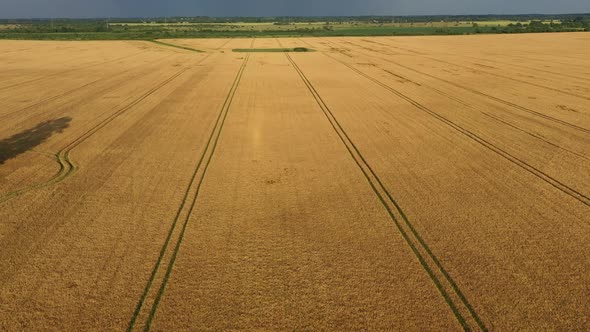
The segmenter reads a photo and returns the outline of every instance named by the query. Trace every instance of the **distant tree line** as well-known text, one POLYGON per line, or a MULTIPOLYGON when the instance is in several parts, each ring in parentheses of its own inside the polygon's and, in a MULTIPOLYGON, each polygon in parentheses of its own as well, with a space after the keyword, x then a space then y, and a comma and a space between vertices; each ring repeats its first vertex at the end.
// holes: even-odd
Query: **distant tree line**
POLYGON ((413 35, 446 34, 509 33, 578 31, 590 31, 590 14, 569 14, 567 15, 496 15, 454 16, 368 16, 354 17, 350 16, 334 17, 232 17, 225 18, 213 17, 124 18, 110 19, 22 19, 0 20, 7 27, 0 29, 0 38, 19 39, 146 39, 196 37, 241 37, 294 35, 327 36, 413 35), (436 26, 412 25, 421 22, 473 22, 471 26, 436 26), (241 26, 241 22, 248 23, 272 23, 275 27, 257 31, 254 26, 241 26), (193 23, 185 25, 132 24, 135 23, 178 23, 180 22, 193 23), (506 25, 498 24, 482 24, 486 22, 509 21, 514 22, 506 25), (307 26, 295 25, 293 23, 320 23, 307 26), (384 24, 391 22, 411 24, 392 25, 384 24))
MULTIPOLYGON (((299 22, 303 23, 332 22, 330 23, 352 22, 383 23, 397 22, 404 23, 445 22, 468 21, 498 21, 502 20, 513 21, 548 21, 552 20, 564 22, 574 22, 578 24, 581 22, 588 22, 590 19, 590 13, 584 14, 557 14, 553 15, 537 14, 513 15, 440 15, 418 16, 280 16, 258 17, 210 17, 206 16, 186 17, 175 16, 171 17, 113 18, 109 18, 108 21, 114 23, 133 23, 152 22, 157 23, 176 22, 199 23, 236 23, 240 22, 249 23, 299 22)), ((106 18, 99 19, 56 19, 55 22, 64 25, 83 25, 94 24, 101 25, 105 22, 106 18)), ((29 24, 33 25, 42 24, 47 24, 51 19, 1 19, 0 24, 29 24)))
POLYGON ((58 33, 81 32, 108 32, 110 29, 108 20, 87 19, 76 20, 64 19, 40 19, 36 20, 3 20, 4 22, 0 21, 0 23, 16 25, 14 27, 8 30, 9 32, 20 33, 58 33))
MULTIPOLYGON (((565 19, 559 22, 555 22, 552 20, 548 22, 544 22, 540 20, 533 20, 528 23, 523 23, 519 22, 515 23, 511 23, 502 27, 493 26, 484 32, 501 33, 523 33, 530 32, 534 33, 545 32, 556 32, 579 31, 590 31, 590 18, 581 16, 570 19, 565 19)), ((477 23, 473 23, 473 27, 476 28, 476 33, 482 33, 481 27, 477 23)))

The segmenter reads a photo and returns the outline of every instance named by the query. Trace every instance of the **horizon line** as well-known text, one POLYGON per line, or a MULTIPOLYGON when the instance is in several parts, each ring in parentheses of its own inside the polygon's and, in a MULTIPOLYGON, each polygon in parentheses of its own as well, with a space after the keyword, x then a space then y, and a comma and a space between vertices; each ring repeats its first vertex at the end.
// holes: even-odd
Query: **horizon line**
POLYGON ((480 16, 542 16, 565 15, 590 15, 590 12, 569 12, 565 13, 513 13, 507 14, 497 13, 453 14, 426 14, 382 15, 377 14, 363 15, 267 15, 263 16, 233 15, 224 16, 210 15, 189 16, 179 15, 157 16, 98 16, 94 17, 90 16, 52 17, 30 16, 32 17, 0 17, 0 20, 33 20, 56 19, 137 19, 145 19, 150 18, 154 19, 163 18, 214 18, 218 19, 231 18, 314 18, 359 18, 382 17, 457 17, 480 16))

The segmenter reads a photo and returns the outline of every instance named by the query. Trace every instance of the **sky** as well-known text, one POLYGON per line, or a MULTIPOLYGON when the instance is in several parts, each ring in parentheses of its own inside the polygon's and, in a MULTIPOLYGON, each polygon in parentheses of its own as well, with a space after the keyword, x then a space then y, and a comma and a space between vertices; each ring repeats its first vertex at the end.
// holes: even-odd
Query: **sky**
POLYGON ((405 15, 452 15, 475 14, 525 14, 530 13, 547 14, 570 13, 590 13, 590 0, 301 0, 297 1, 289 0, 0 0, 0 18, 103 17, 206 16, 316 16, 405 15))

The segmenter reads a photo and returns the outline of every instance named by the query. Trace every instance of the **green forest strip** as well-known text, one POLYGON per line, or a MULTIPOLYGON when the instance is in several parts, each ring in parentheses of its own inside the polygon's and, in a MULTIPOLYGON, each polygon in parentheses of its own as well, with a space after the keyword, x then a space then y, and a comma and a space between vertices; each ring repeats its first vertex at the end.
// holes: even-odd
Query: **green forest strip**
POLYGON ((85 26, 78 26, 72 23, 62 29, 51 29, 40 24, 14 28, 3 28, 0 24, 0 39, 25 40, 148 40, 198 38, 253 38, 276 37, 323 37, 336 36, 340 37, 351 36, 411 36, 444 35, 499 34, 549 32, 569 32, 590 30, 590 20, 577 24, 550 24, 538 23, 523 25, 519 23, 506 26, 483 26, 475 23, 471 26, 451 26, 447 27, 425 26, 388 26, 370 25, 348 26, 344 27, 332 26, 309 28, 299 27, 291 29, 281 29, 274 27, 268 30, 236 30, 226 29, 220 30, 197 27, 184 30, 176 30, 165 27, 153 27, 141 26, 132 28, 117 26, 102 30, 97 28, 93 30, 85 26))
POLYGON ((379 36, 406 36, 451 35, 528 33, 590 31, 590 13, 571 14, 523 15, 395 16, 345 16, 283 17, 173 17, 147 18, 37 19, 0 19, 0 39, 29 40, 149 40, 195 38, 253 38, 276 37, 379 36))

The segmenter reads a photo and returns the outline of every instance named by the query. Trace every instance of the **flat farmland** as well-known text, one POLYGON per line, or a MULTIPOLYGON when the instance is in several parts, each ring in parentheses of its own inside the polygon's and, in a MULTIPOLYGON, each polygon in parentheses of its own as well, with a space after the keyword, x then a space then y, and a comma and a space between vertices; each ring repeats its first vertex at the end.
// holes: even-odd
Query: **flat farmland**
POLYGON ((161 331, 196 330, 589 330, 590 322, 590 35, 586 33, 415 37, 368 37, 203 39, 85 42, 0 41, 0 330, 96 330, 161 331), (275 50, 305 47, 311 52, 279 52, 275 50))

